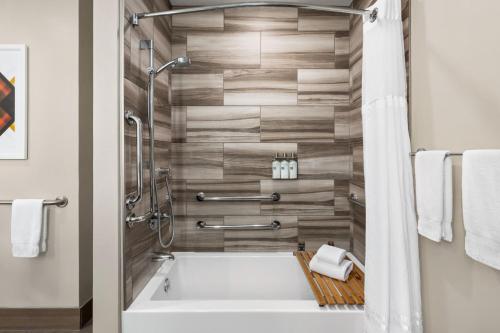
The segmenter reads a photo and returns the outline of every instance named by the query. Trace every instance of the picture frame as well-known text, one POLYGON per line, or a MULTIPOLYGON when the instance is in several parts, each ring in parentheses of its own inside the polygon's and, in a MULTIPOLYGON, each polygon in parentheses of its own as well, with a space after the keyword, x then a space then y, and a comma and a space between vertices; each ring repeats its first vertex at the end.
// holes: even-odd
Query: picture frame
POLYGON ((0 44, 0 160, 9 160, 28 159, 27 128, 28 109, 27 100, 27 46, 24 44, 0 44))

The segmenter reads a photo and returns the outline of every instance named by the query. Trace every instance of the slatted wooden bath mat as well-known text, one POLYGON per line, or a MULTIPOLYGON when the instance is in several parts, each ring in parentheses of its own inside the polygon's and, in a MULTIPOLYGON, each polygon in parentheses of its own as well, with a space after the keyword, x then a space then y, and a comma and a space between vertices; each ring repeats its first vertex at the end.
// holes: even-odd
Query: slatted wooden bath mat
POLYGON ((347 281, 345 282, 333 279, 315 272, 311 272, 309 269, 309 263, 316 252, 308 251, 298 251, 294 253, 301 267, 317 301, 320 306, 341 304, 348 305, 364 305, 364 274, 359 267, 355 265, 347 281))

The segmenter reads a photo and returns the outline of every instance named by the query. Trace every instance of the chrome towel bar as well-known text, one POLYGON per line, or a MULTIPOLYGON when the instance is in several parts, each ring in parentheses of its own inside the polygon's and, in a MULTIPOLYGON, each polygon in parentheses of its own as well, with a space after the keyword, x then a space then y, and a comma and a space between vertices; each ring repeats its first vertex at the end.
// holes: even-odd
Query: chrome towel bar
MULTIPOLYGON (((462 156, 463 154, 464 153, 451 152, 446 154, 446 157, 455 156, 462 156)), ((420 152, 421 151, 426 151, 426 149, 422 148, 420 148, 416 150, 416 152, 412 152, 411 151, 410 156, 416 156, 416 153, 420 152)))
POLYGON ((200 192, 196 195, 196 199, 199 201, 279 201, 281 197, 280 193, 275 192, 270 195, 256 196, 244 196, 222 197, 207 197, 205 193, 204 192, 200 192))
POLYGON ((232 225, 209 225, 204 221, 197 221, 197 229, 203 229, 226 230, 279 230, 281 227, 281 223, 275 219, 271 224, 267 224, 263 225, 259 224, 232 225))
POLYGON ((359 200, 356 194, 352 193, 351 193, 348 198, 349 202, 350 202, 358 206, 365 208, 365 203, 359 200))
MULTIPOLYGON (((45 200, 43 201, 43 205, 48 206, 56 206, 61 208, 66 207, 68 203, 68 199, 67 198, 63 196, 64 197, 57 197, 56 199, 52 200, 45 200)), ((13 200, 0 200, 0 205, 11 205, 13 202, 13 200)))

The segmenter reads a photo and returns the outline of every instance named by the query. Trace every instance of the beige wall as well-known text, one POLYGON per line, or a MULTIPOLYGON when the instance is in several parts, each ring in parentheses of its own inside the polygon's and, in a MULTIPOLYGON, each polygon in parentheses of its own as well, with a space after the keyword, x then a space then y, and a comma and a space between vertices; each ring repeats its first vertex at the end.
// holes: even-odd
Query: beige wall
POLYGON ((122 52, 121 37, 117 33, 120 29, 120 19, 123 15, 122 0, 112 0, 110 1, 95 1, 93 9, 93 28, 94 32, 93 47, 93 68, 94 82, 93 91, 94 95, 93 102, 94 113, 93 124, 94 140, 93 163, 94 177, 93 218, 94 222, 93 235, 93 263, 94 267, 93 278, 93 333, 118 333, 120 329, 122 304, 121 247, 121 239, 124 203, 123 185, 123 144, 120 133, 123 133, 123 117, 121 112, 123 105, 120 74, 124 68, 120 56, 122 52))
MULTIPOLYGON (((48 1, 26 0, 1 0, 0 5, 2 16, 2 27, 6 27, 0 35, 0 43, 19 43, 28 45, 28 131, 29 160, 9 161, 0 161, 0 197, 5 199, 16 198, 53 198, 59 195, 67 195, 70 204, 65 208, 50 208, 48 244, 48 252, 36 259, 20 259, 11 257, 10 244, 10 206, 0 206, 0 270, 2 274, 0 289, 0 307, 77 307, 92 296, 89 282, 91 278, 91 253, 80 253, 79 244, 91 241, 89 232, 85 232, 85 236, 79 237, 79 228, 88 229, 91 222, 91 210, 87 212, 91 198, 88 191, 80 193, 78 180, 80 171, 79 160, 91 159, 91 152, 81 149, 91 135, 91 128, 86 129, 79 125, 79 111, 88 112, 82 118, 91 117, 91 110, 83 105, 79 106, 79 95, 90 96, 80 89, 83 77, 79 76, 79 0, 54 0, 48 1), (80 281, 84 287, 80 292, 80 281)), ((87 173, 87 179, 81 184, 84 188, 91 184, 92 173, 87 173)))
MULTIPOLYGON (((498 41, 498 25, 497 14, 500 10, 500 3, 495 1, 449 0, 432 1, 414 0, 412 6, 412 147, 443 148, 459 151, 476 148, 500 148, 500 92, 500 45, 498 41)), ((461 210, 461 195, 460 191, 461 163, 460 158, 454 158, 455 185, 455 199, 454 240, 451 244, 443 243, 437 244, 421 237, 421 261, 425 333, 443 333, 498 332, 500 325, 498 301, 500 297, 500 272, 474 261, 464 254, 464 232, 461 210)))

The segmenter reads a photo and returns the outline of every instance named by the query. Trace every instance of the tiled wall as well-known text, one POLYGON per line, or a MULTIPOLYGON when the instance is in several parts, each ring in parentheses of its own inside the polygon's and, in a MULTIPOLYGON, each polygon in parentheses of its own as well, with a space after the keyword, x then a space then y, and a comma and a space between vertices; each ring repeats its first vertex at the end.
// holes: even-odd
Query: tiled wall
MULTIPOLYGON (((148 51, 139 49, 139 42, 143 39, 153 39, 155 44, 155 62, 157 66, 171 59, 170 26, 170 18, 156 18, 152 20, 142 20, 140 26, 132 27, 128 21, 132 12, 143 12, 168 9, 165 0, 125 0, 124 59, 124 91, 125 111, 131 110, 142 119, 144 136, 143 148, 144 152, 144 188, 143 199, 132 211, 138 215, 145 213, 149 207, 149 166, 147 162, 149 154, 149 138, 147 130, 147 101, 146 97, 147 77, 146 69, 149 65, 148 51)), ((142 289, 160 264, 151 262, 151 251, 158 250, 159 246, 156 233, 152 232, 146 224, 137 224, 132 228, 124 227, 123 239, 124 243, 123 263, 124 267, 124 306, 127 307, 142 289)), ((156 80, 156 119, 155 138, 157 148, 155 152, 158 168, 167 166, 167 152, 171 139, 171 120, 170 75, 164 71, 156 80)), ((125 192, 128 196, 136 190, 135 163, 135 127, 125 124, 125 143, 124 147, 125 165, 125 192)), ((164 196, 165 191, 164 186, 160 186, 160 195, 164 196)))
POLYGON ((172 56, 190 56, 192 67, 175 70, 172 75, 172 142, 169 162, 173 170, 177 213, 175 251, 258 251, 295 250, 301 241, 311 250, 328 241, 349 249, 353 226, 350 205, 347 199, 353 172, 353 155, 350 145, 350 103, 351 91, 349 70, 350 18, 345 15, 335 15, 288 8, 261 7, 232 9, 174 16, 173 21, 172 56), (299 158, 299 180, 271 180, 271 162, 275 152, 296 152, 299 158), (212 231, 196 229, 196 221, 203 220, 210 224, 228 224, 269 223, 275 219, 281 221, 282 229, 278 231, 212 231), (282 195, 280 202, 198 202, 195 195, 201 190, 208 196, 256 195, 278 192, 282 195))

